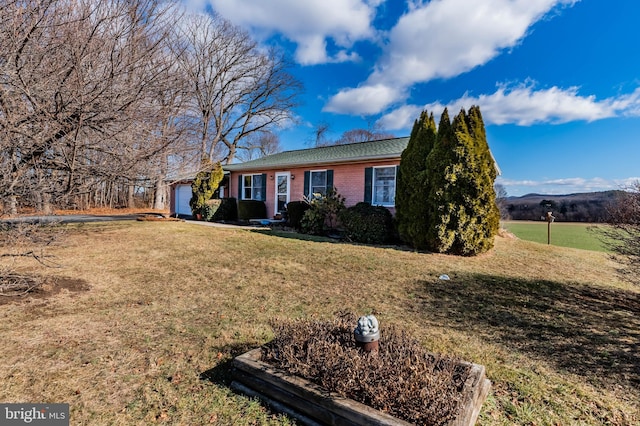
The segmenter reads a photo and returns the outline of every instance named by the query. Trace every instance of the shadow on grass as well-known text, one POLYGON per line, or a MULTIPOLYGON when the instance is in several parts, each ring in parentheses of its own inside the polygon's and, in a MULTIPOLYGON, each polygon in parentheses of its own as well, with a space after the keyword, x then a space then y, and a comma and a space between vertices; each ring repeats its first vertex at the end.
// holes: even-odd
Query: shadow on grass
POLYGON ((430 252, 416 250, 406 245, 399 243, 371 244, 350 241, 343 238, 334 238, 326 236, 321 236, 305 234, 293 231, 269 229, 259 229, 252 231, 263 235, 290 239, 294 239, 302 241, 322 242, 346 244, 355 246, 374 247, 388 249, 394 249, 399 251, 403 251, 428 253, 430 252))
POLYGON ((230 356, 213 367, 201 373, 199 377, 202 380, 206 380, 218 385, 229 386, 232 380, 233 358, 257 347, 257 344, 253 343, 235 343, 212 349, 212 350, 216 350, 221 354, 226 354, 230 356))
POLYGON ((580 375, 597 384, 623 384, 640 385, 640 294, 627 291, 604 289, 580 285, 566 285, 548 281, 519 280, 495 276, 471 275, 457 277, 450 281, 429 282, 421 281, 416 292, 418 305, 412 307, 422 312, 426 312, 433 322, 471 332, 489 340, 497 341, 507 347, 530 354, 537 358, 545 360, 560 370, 580 375))
POLYGON ((313 235, 300 233, 299 232, 282 230, 272 229, 256 229, 251 232, 259 233, 268 236, 280 237, 280 238, 301 240, 301 241, 324 242, 337 243, 341 242, 339 239, 322 236, 313 235))

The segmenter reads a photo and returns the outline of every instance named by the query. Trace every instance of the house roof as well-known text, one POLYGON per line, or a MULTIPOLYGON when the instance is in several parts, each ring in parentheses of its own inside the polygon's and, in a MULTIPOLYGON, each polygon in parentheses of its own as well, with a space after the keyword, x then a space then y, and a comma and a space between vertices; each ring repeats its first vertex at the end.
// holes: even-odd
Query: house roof
POLYGON ((304 149, 287 151, 267 156, 254 160, 242 163, 223 165, 224 171, 238 171, 261 170, 286 167, 294 167, 310 165, 335 164, 384 159, 399 159, 409 140, 407 137, 382 140, 304 149))

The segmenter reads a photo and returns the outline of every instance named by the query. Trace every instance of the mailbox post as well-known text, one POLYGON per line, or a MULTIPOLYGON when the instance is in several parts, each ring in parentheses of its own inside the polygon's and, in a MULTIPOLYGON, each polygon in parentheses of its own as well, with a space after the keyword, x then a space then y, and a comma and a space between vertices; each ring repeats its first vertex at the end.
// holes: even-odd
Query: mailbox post
POLYGON ((548 211, 546 216, 546 220, 548 224, 548 245, 550 245, 550 226, 553 221, 554 221, 555 217, 553 216, 551 211, 548 211))

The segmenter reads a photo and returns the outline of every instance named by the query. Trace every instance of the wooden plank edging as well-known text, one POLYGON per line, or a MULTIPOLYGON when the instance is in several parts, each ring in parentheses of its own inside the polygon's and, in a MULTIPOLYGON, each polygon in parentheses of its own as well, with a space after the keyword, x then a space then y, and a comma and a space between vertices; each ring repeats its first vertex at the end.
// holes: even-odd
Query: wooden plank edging
MULTIPOLYGON (((278 410, 277 404, 281 404, 303 415, 300 420, 305 423, 304 416, 328 425, 368 425, 391 426, 410 426, 410 423, 358 402, 328 391, 309 381, 274 368, 261 360, 261 349, 258 348, 236 357, 233 361, 234 370, 233 375, 235 386, 238 390, 247 389, 278 410)), ((471 365, 471 371, 464 385, 460 411, 454 420, 448 423, 448 426, 472 426, 477 421, 482 405, 490 390, 491 382, 486 378, 484 365, 465 363, 471 365)))

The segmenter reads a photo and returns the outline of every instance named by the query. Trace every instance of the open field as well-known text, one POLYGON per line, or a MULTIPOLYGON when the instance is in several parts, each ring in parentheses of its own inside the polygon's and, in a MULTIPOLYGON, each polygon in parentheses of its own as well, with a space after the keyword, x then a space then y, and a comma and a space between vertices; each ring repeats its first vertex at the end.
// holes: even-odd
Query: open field
MULTIPOLYGON (((550 230, 551 238, 551 245, 587 250, 602 251, 608 251, 600 239, 598 233, 592 230, 593 224, 562 222, 553 222, 550 230)), ((519 238, 525 240, 540 243, 547 244, 548 223, 544 221, 502 221, 501 226, 519 238)))
POLYGON ((289 418, 271 413, 255 400, 233 393, 228 386, 231 357, 267 342, 273 334, 265 322, 271 317, 331 317, 340 310, 362 313, 376 312, 384 338, 384 324, 400 324, 432 351, 448 353, 485 366, 493 387, 479 419, 482 425, 544 424, 640 425, 640 291, 616 279, 615 266, 605 253, 542 245, 516 239, 498 238, 493 252, 471 259, 414 252, 393 247, 381 248, 298 239, 296 234, 217 228, 179 222, 116 222, 72 227, 66 239, 49 250, 64 267, 46 270, 20 259, 19 267, 58 278, 59 291, 48 296, 0 304, 0 400, 4 402, 69 402, 72 425, 219 424, 226 425, 291 424, 289 418), (440 274, 449 274, 451 281, 438 281, 440 274))

